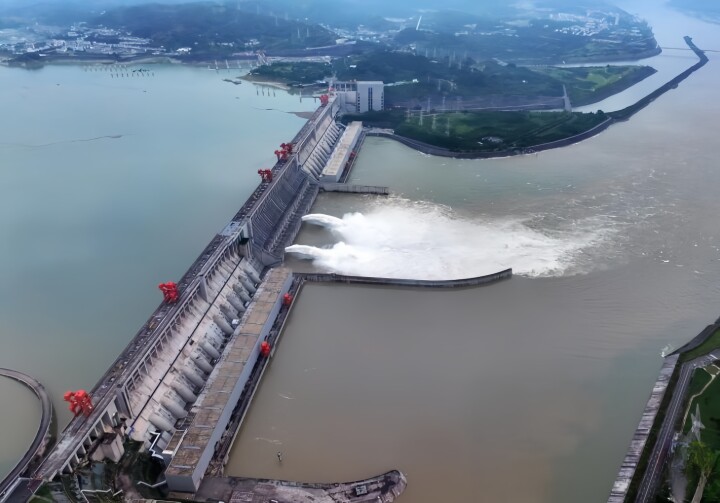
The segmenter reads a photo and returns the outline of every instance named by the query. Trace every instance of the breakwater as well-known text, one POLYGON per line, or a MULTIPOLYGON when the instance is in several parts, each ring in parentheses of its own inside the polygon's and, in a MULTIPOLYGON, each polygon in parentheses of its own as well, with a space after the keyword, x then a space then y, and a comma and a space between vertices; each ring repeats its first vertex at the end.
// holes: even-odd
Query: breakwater
POLYGON ((698 62, 669 81, 665 84, 636 102, 636 103, 618 111, 608 113, 615 121, 622 121, 630 119, 633 115, 647 106, 660 96, 670 90, 675 88, 681 82, 687 78, 693 73, 703 67, 709 60, 703 51, 694 44, 691 37, 685 35, 684 40, 689 47, 699 58, 698 62))
POLYGON ((377 136, 393 139, 425 154, 462 159, 485 159, 527 154, 567 146, 582 141, 598 134, 617 122, 626 121, 666 92, 677 87, 680 83, 705 65, 709 60, 703 51, 694 44, 691 37, 685 35, 684 40, 689 47, 699 58, 698 62, 669 81, 633 104, 621 110, 607 113, 608 119, 586 131, 573 136, 550 142, 533 145, 521 148, 513 148, 489 152, 465 151, 455 151, 398 135, 390 130, 374 129, 367 132, 367 136, 377 136))
POLYGON ((644 410, 618 474, 608 499, 608 503, 623 503, 626 499, 631 488, 631 484, 636 475, 636 471, 639 465, 649 439, 651 444, 655 440, 654 436, 650 439, 654 424, 677 364, 678 356, 674 355, 667 358, 664 363, 644 410))
POLYGON ((53 423, 53 407, 50 399, 42 384, 30 376, 15 370, 0 368, 0 375, 17 381, 29 388, 38 398, 41 402, 41 416, 39 426, 33 441, 25 454, 8 474, 0 483, 0 501, 26 501, 33 493, 27 486, 19 485, 12 487, 27 470, 33 461, 42 455, 49 440, 54 434, 51 430, 53 423))
POLYGON ((486 285, 498 282, 512 277, 512 269, 508 269, 488 275, 470 278, 447 280, 426 280, 372 277, 342 275, 331 273, 296 273, 295 275, 304 282, 329 282, 351 284, 364 284, 390 286, 399 286, 433 288, 456 288, 486 285))

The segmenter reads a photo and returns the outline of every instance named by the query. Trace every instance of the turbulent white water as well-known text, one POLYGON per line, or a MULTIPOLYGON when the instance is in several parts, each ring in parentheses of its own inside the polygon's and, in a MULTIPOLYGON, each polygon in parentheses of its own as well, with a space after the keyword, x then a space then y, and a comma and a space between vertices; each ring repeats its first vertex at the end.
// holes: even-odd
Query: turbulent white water
POLYGON ((446 207, 425 203, 415 203, 397 198, 389 203, 365 213, 349 213, 340 218, 322 214, 311 214, 303 217, 304 222, 328 228, 337 242, 327 247, 320 247, 296 244, 286 248, 286 252, 313 261, 317 267, 333 272, 354 275, 426 279, 454 279, 484 275, 512 267, 515 274, 530 276, 554 276, 577 271, 572 267, 583 251, 604 241, 610 233, 607 227, 596 221, 575 222, 569 229, 539 230, 528 227, 529 218, 506 218, 501 220, 461 219, 446 207))

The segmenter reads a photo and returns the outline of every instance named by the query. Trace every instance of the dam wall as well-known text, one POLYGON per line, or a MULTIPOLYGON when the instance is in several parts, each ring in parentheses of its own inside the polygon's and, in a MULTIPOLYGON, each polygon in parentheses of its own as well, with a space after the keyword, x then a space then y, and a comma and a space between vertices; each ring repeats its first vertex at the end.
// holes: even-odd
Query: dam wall
POLYGON ((27 387, 37 396, 41 403, 41 415, 38 428, 29 448, 24 455, 0 483, 0 502, 26 500, 33 494, 27 487, 19 482, 19 478, 42 453, 51 436, 51 429, 53 422, 53 408, 51 400, 42 384, 29 375, 10 369, 0 368, 0 375, 17 381, 27 387))
POLYGON ((666 358, 664 362, 635 432, 610 493, 607 503, 625 503, 630 486, 647 443, 667 389, 677 364, 678 356, 674 355, 666 358))
POLYGON ((490 284, 507 279, 512 278, 512 269, 508 269, 492 274, 477 277, 451 280, 426 280, 372 277, 342 275, 330 273, 296 273, 296 276, 305 282, 329 282, 351 284, 364 284, 389 286, 399 286, 433 288, 457 288, 478 286, 490 284))
MULTIPOLYGON (((173 303, 162 302, 91 391, 94 409, 89 416, 74 418, 62 433, 60 440, 34 473, 35 478, 49 481, 60 473, 69 473, 90 458, 102 459, 103 450, 98 448, 107 435, 127 436, 160 449, 166 448, 175 430, 187 422, 196 401, 209 381, 213 370, 234 335, 235 328, 249 309, 266 264, 279 261, 280 252, 294 237, 300 225, 300 216, 311 207, 319 189, 314 173, 303 166, 301 159, 331 152, 339 132, 334 122, 339 106, 333 99, 319 108, 293 139, 294 152, 288 159, 277 162, 272 169, 272 181, 262 181, 222 231, 215 235, 178 282, 179 300, 173 303)), ((121 441, 110 454, 113 459, 123 455, 121 441)))

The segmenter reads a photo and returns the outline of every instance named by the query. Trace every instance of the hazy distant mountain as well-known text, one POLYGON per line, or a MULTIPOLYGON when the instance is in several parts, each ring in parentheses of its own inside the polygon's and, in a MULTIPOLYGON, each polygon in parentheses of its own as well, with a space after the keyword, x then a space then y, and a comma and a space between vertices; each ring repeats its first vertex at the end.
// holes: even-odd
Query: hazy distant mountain
POLYGON ((136 36, 150 39, 155 46, 162 46, 167 50, 175 50, 181 47, 190 47, 195 54, 200 51, 225 52, 231 53, 247 49, 290 49, 333 45, 337 37, 334 33, 316 24, 273 15, 260 14, 239 9, 237 4, 224 4, 208 2, 198 2, 178 5, 154 4, 112 8, 92 18, 91 25, 100 25, 110 28, 126 30, 136 36))

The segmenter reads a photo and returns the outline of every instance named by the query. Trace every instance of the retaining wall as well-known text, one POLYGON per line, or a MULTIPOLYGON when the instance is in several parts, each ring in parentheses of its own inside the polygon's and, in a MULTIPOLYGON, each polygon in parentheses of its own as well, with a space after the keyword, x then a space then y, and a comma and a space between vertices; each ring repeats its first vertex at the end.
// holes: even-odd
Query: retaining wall
POLYGON ((332 273, 296 273, 294 275, 307 282, 330 282, 352 284, 367 284, 388 286, 389 285, 416 287, 439 288, 455 288, 485 285, 508 279, 512 277, 512 269, 507 269, 499 272, 483 276, 463 279, 449 280, 425 280, 370 277, 341 275, 332 273))

